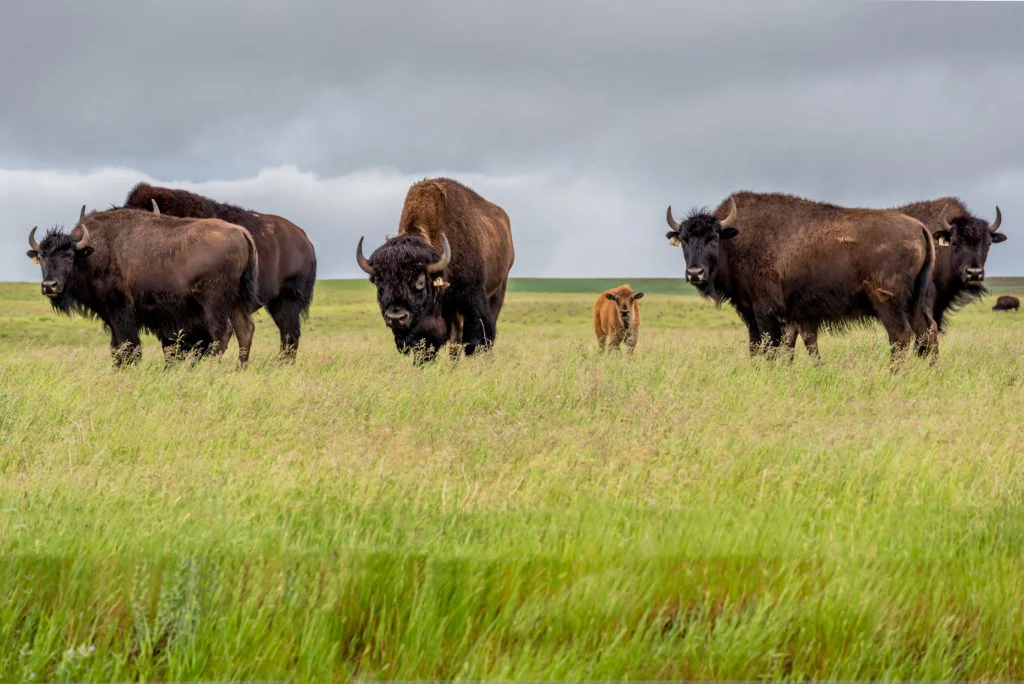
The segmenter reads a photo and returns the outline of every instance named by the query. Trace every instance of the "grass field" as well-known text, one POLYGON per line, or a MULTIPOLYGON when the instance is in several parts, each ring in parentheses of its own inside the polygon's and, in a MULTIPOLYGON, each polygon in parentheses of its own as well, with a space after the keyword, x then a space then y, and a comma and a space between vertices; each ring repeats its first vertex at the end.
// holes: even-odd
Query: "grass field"
MULTIPOLYGON (((597 292, 620 281, 514 281, 490 355, 417 369, 395 351, 366 282, 321 282, 295 367, 275 364, 277 332, 261 312, 250 368, 238 373, 232 358, 165 370, 155 339, 146 337, 141 367, 114 373, 99 323, 53 315, 35 284, 0 286, 0 681, 451 679, 763 678, 1024 679, 1024 313, 992 313, 993 296, 956 314, 935 368, 915 361, 890 374, 884 333, 879 327, 821 340, 823 364, 814 368, 800 347, 793 365, 751 362, 736 314, 690 295, 677 281, 629 281, 649 293, 642 303, 643 327, 636 355, 598 355, 589 317, 597 292)), ((1024 292, 1021 279, 996 283, 995 292, 1024 292)))

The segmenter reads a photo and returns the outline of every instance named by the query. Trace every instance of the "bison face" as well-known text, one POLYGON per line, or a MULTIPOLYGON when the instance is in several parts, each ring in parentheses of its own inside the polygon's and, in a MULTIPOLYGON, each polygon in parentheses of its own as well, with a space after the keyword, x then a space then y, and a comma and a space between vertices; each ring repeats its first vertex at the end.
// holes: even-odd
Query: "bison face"
POLYGON ((730 213, 726 219, 720 221, 713 214, 703 211, 694 211, 680 224, 673 219, 670 206, 667 213, 667 220, 673 230, 665 235, 673 245, 681 243, 686 267, 686 280, 703 291, 710 288, 715 279, 721 258, 721 243, 734 237, 740 232, 732 226, 736 219, 736 206, 733 200, 730 213))
POLYGON ((991 226, 983 219, 968 215, 955 217, 950 222, 940 215, 942 229, 935 231, 933 235, 939 248, 949 250, 950 275, 960 283, 970 288, 980 288, 984 280, 984 268, 991 245, 1007 240, 1004 234, 996 232, 1001 224, 1001 211, 996 207, 996 219, 991 226))
POLYGON ((632 306, 635 301, 640 299, 644 296, 643 292, 634 293, 630 290, 625 288, 621 288, 613 292, 604 293, 605 298, 615 303, 620 319, 625 327, 630 327, 632 311, 632 306))
POLYGON ((443 290, 446 286, 441 275, 450 258, 450 249, 445 238, 445 253, 440 255, 424 240, 416 236, 403 235, 389 240, 375 251, 367 261, 362 255, 361 242, 356 254, 359 264, 370 276, 370 280, 376 287, 378 304, 385 323, 393 332, 398 349, 405 354, 422 342, 429 348, 439 348, 448 340, 449 325, 442 315, 441 307, 443 290))
POLYGON ((94 250, 86 244, 88 237, 88 232, 83 225, 83 237, 76 241, 72 236, 55 229, 49 231, 41 243, 36 242, 35 235, 37 228, 33 228, 29 236, 30 250, 26 253, 34 262, 40 264, 42 273, 41 291, 43 295, 49 298, 53 307, 64 312, 69 308, 69 291, 77 261, 86 257, 94 250))

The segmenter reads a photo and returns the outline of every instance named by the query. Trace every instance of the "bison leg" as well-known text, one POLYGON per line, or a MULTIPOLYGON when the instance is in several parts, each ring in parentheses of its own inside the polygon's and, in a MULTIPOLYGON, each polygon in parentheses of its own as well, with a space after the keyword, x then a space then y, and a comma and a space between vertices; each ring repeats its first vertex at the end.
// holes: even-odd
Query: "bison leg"
POLYGON ((463 316, 465 352, 468 357, 472 355, 480 348, 485 351, 490 348, 494 341, 495 335, 495 327, 488 304, 482 295, 477 295, 466 309, 463 316))
POLYGON ((280 354, 282 359, 293 363, 297 354, 301 332, 301 302, 283 295, 268 303, 267 309, 279 330, 281 343, 280 354))
POLYGON ((888 334, 891 350, 891 360, 895 362, 904 356, 909 347, 913 334, 913 329, 904 310, 895 301, 890 299, 886 303, 876 306, 876 311, 888 334))
POLYGON ((761 333, 759 344, 763 344, 767 347, 766 352, 769 357, 773 358, 778 354, 778 350, 782 343, 783 332, 781 320, 772 312, 756 313, 755 316, 757 326, 761 333))
POLYGON ((819 329, 817 324, 799 324, 798 329, 799 333, 803 340, 805 348, 809 356, 815 364, 820 363, 820 355, 818 347, 818 333, 819 329))
POLYGON ((125 322, 112 327, 111 342, 111 352, 114 368, 120 368, 133 365, 141 359, 141 341, 137 326, 131 323, 125 322))
POLYGON ((251 346, 254 334, 255 326, 249 313, 245 310, 237 309, 232 312, 231 323, 239 343, 239 363, 240 367, 245 367, 248 361, 251 346))

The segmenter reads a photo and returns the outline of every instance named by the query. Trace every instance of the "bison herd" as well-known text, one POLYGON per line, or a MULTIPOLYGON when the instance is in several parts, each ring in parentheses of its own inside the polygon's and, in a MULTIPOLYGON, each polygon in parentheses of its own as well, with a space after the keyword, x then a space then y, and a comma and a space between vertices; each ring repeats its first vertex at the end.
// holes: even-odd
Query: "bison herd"
MULTIPOLYGON (((779 193, 736 192, 712 211, 694 210, 679 222, 668 208, 669 244, 682 247, 686 278, 704 298, 731 304, 747 327, 751 356, 793 351, 799 335, 813 359, 819 359, 817 336, 821 327, 838 332, 877 319, 885 327, 894 359, 914 345, 919 355, 934 357, 947 314, 984 294, 984 269, 990 245, 1004 241, 999 207, 991 225, 952 196, 888 209, 846 208, 779 193)), ((41 290, 56 311, 98 317, 109 331, 115 367, 139 360, 142 330, 159 338, 168 363, 189 355, 222 354, 232 334, 238 335, 240 365, 248 360, 254 329, 252 314, 265 306, 280 333, 282 359, 294 361, 301 336, 301 322, 308 314, 317 273, 316 251, 304 231, 287 219, 215 201, 194 193, 140 183, 130 191, 123 206, 87 214, 84 206, 72 231, 52 229, 38 243, 34 227, 29 235, 29 257, 42 268, 41 290)), ((380 311, 399 351, 421 363, 431 360, 447 342, 454 357, 461 348, 469 356, 492 346, 515 255, 508 213, 464 185, 446 177, 415 182, 406 195, 397 233, 365 257, 360 237, 355 259, 375 287, 380 311)), ((642 293, 623 285, 600 294, 594 307, 594 331, 601 349, 637 346, 642 293)), ((1018 299, 1000 296, 994 310, 1018 309, 1018 299)))

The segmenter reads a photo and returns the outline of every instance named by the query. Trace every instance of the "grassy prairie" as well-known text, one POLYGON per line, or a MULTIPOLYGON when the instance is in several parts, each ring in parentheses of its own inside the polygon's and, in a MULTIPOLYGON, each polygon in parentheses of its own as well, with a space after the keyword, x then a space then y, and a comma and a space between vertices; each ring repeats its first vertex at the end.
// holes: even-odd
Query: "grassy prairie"
MULTIPOLYGON (((800 349, 793 365, 749 361, 744 331, 733 313, 686 294, 684 286, 631 281, 647 290, 637 355, 598 355, 590 326, 591 305, 604 283, 516 281, 499 323, 498 344, 489 356, 417 369, 395 351, 365 282, 321 282, 296 367, 275 364, 276 330, 260 313, 253 362, 239 373, 231 360, 165 370, 155 340, 146 337, 142 366, 114 373, 98 323, 54 316, 34 285, 0 285, 0 681, 74 681, 386 678, 698 679, 807 678, 963 679, 1024 677, 1024 314, 990 312, 993 296, 956 314, 935 368, 916 362, 892 375, 880 327, 822 339, 823 365, 814 368, 800 349)), ((995 285, 996 292, 1024 291, 1021 281, 995 285)))

